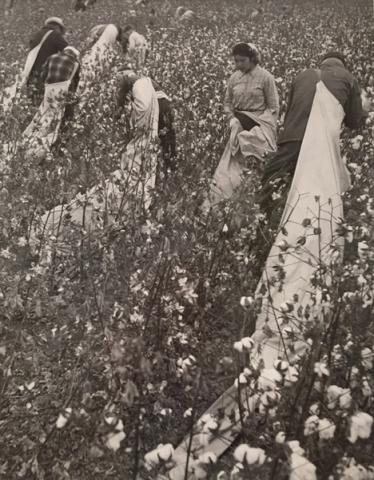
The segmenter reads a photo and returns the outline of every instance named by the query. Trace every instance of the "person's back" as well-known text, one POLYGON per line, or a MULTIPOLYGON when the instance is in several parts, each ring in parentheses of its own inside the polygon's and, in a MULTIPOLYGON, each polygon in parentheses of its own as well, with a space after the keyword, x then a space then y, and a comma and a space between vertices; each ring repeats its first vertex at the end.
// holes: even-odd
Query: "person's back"
POLYGON ((71 47, 67 47, 64 51, 50 56, 45 64, 41 75, 46 84, 50 84, 63 82, 71 80, 71 91, 75 91, 79 81, 79 64, 78 57, 79 53, 71 47))
POLYGON ((284 127, 279 139, 279 144, 295 141, 301 142, 304 135, 314 99, 316 89, 316 85, 320 79, 342 106, 345 112, 345 117, 344 122, 349 128, 356 129, 360 124, 363 117, 363 113, 359 86, 353 75, 346 69, 341 60, 334 58, 328 58, 322 62, 320 69, 320 73, 315 69, 309 69, 302 72, 298 75, 293 82, 290 93, 287 111, 284 122, 284 127))
POLYGON ((56 53, 60 52, 69 45, 63 36, 62 32, 55 30, 51 24, 50 25, 46 25, 40 30, 34 34, 30 40, 29 45, 31 50, 37 46, 42 40, 45 35, 50 31, 51 32, 41 46, 38 54, 32 69, 32 73, 39 72, 46 61, 50 56, 56 53))
POLYGON ((46 21, 44 27, 33 35, 29 43, 30 51, 40 46, 40 47, 28 77, 27 84, 30 88, 30 96, 34 99, 34 103, 37 103, 43 91, 43 82, 41 78, 42 67, 51 55, 61 52, 68 44, 63 35, 64 31, 64 27, 60 18, 52 17, 46 21))

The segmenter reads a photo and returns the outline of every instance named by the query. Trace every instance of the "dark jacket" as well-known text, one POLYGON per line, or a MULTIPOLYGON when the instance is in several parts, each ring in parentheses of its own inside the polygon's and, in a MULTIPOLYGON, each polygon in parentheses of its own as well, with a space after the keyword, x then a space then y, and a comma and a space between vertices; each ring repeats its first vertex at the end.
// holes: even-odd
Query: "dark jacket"
MULTIPOLYGON (((302 141, 304 135, 311 110, 316 89, 316 85, 319 81, 318 72, 314 69, 309 69, 299 74, 293 82, 289 96, 288 105, 284 122, 284 127, 279 137, 278 143, 280 144, 292 141, 302 141)), ((321 74, 321 79, 327 88, 341 104, 345 112, 344 124, 353 130, 359 127, 364 118, 359 86, 357 81, 353 76, 338 60, 332 59, 328 59, 320 66, 321 74)))
POLYGON ((43 66, 49 57, 52 55, 62 51, 62 50, 69 45, 60 32, 55 31, 50 27, 44 27, 32 36, 29 45, 31 50, 37 46, 41 41, 45 34, 50 30, 53 32, 47 37, 40 49, 30 74, 30 77, 35 77, 40 75, 43 66))

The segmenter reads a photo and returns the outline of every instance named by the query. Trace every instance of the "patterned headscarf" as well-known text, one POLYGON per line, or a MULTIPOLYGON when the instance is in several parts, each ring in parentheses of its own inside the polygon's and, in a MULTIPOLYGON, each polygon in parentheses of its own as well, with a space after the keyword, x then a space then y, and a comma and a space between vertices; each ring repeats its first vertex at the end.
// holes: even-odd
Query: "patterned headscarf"
POLYGON ((242 43, 238 43, 233 47, 232 54, 234 55, 238 55, 247 57, 253 60, 257 63, 259 60, 260 54, 258 49, 254 44, 241 42, 242 43))

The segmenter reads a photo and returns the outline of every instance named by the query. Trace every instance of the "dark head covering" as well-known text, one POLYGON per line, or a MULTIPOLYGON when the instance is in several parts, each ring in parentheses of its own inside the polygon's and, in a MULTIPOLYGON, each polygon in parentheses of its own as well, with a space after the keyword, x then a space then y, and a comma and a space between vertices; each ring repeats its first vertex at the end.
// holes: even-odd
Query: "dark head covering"
POLYGON ((245 43, 238 43, 233 47, 232 54, 233 56, 237 55, 247 57, 254 63, 257 64, 259 60, 259 53, 257 49, 253 44, 245 43))
POLYGON ((344 55, 340 53, 335 51, 331 51, 323 55, 322 60, 321 58, 321 63, 326 60, 332 58, 340 60, 346 68, 346 61, 344 55))

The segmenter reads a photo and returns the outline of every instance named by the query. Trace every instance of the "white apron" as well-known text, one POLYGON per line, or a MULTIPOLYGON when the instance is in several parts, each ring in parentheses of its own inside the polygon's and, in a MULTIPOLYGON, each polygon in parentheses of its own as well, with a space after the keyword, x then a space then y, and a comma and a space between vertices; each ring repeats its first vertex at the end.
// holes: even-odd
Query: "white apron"
MULTIPOLYGON (((275 359, 284 354, 283 344, 279 335, 276 319, 281 304, 295 293, 299 295, 300 305, 308 303, 311 287, 309 279, 318 264, 317 259, 321 257, 324 262, 329 263, 330 252, 326 247, 332 240, 343 249, 342 242, 335 239, 334 232, 337 220, 343 217, 343 207, 340 195, 350 187, 349 174, 340 156, 339 143, 340 130, 344 115, 343 108, 321 81, 316 86, 316 93, 303 141, 294 177, 283 216, 283 220, 289 220, 285 225, 288 231, 288 236, 279 234, 266 262, 263 277, 258 286, 259 291, 265 279, 273 274, 272 266, 278 263, 279 248, 275 246, 282 240, 286 239, 289 244, 295 244, 298 238, 305 234, 305 228, 298 225, 306 218, 310 218, 313 226, 316 221, 316 204, 315 196, 319 196, 320 215, 323 219, 320 223, 321 234, 309 236, 295 259, 294 255, 285 255, 285 270, 286 274, 283 292, 278 292, 276 287, 270 288, 272 305, 266 303, 257 321, 256 332, 253 337, 262 348, 261 356, 264 360, 266 369, 272 367, 275 359), (273 331, 275 336, 269 340, 263 331, 265 325, 273 331)), ((230 446, 240 432, 240 424, 238 412, 238 389, 233 385, 205 412, 215 416, 224 411, 225 417, 220 423, 218 434, 203 443, 199 428, 195 425, 192 449, 193 454, 197 456, 205 452, 212 452, 219 456, 230 446), (235 423, 228 418, 235 412, 235 423)), ((183 480, 185 468, 189 436, 176 448, 174 457, 178 465, 169 472, 170 480, 183 480)), ((251 404, 244 390, 242 394, 243 408, 251 411, 251 404)), ((191 471, 188 479, 194 478, 191 471)), ((296 328, 301 326, 297 324, 291 324, 296 328)), ((194 462, 190 457, 189 466, 194 462)))
POLYGON ((248 131, 243 129, 238 119, 236 119, 231 129, 230 136, 217 168, 214 174, 213 180, 210 188, 209 197, 203 208, 207 210, 221 201, 231 198, 235 190, 241 185, 246 167, 246 159, 252 156, 262 161, 265 155, 276 151, 276 120, 274 116, 270 111, 266 110, 263 114, 257 115, 250 112, 241 112, 259 124, 248 131))
POLYGON ((44 233, 48 238, 52 235, 58 238, 62 230, 63 218, 69 212, 69 224, 75 227, 81 227, 87 232, 94 232, 101 221, 110 225, 128 209, 129 198, 136 198, 137 202, 143 209, 147 209, 151 200, 150 191, 154 188, 157 163, 157 151, 153 149, 153 143, 158 137, 158 119, 159 113, 157 97, 150 78, 139 78, 133 88, 133 120, 135 128, 134 138, 128 144, 122 159, 122 168, 113 172, 108 179, 92 188, 84 194, 78 194, 68 205, 60 205, 45 214, 41 220, 40 225, 34 225, 31 241, 31 245, 35 247, 37 233, 44 233))
POLYGON ((62 120, 65 110, 65 102, 70 86, 79 66, 78 62, 76 62, 74 69, 69 79, 63 82, 49 84, 45 83, 45 88, 44 97, 39 109, 30 123, 23 133, 23 141, 27 143, 28 147, 27 154, 39 157, 43 156, 57 140, 62 120))
MULTIPOLYGON (((263 284, 267 285, 269 279, 274 276, 274 266, 279 264, 279 254, 283 255, 284 262, 283 267, 285 274, 282 291, 278 291, 279 283, 269 289, 272 302, 268 301, 265 293, 262 311, 257 321, 254 339, 261 344, 262 354, 265 364, 269 367, 278 356, 284 356, 284 344, 291 343, 278 331, 286 325, 280 326, 281 313, 279 308, 284 302, 292 300, 295 293, 299 296, 296 308, 311 304, 310 292, 319 297, 320 292, 313 288, 310 282, 311 276, 315 273, 321 262, 329 267, 333 259, 330 244, 334 245, 337 253, 343 254, 344 240, 336 235, 337 224, 343 217, 343 205, 341 196, 350 186, 349 173, 340 156, 339 142, 341 125, 345 115, 342 106, 321 81, 316 86, 316 93, 303 140, 294 176, 281 222, 288 234, 279 233, 268 257, 262 278, 259 283, 257 293, 261 290, 263 284), (284 248, 283 242, 296 247, 297 242, 302 243, 296 251, 292 247, 283 252, 278 244, 284 248), (264 331, 264 327, 275 335, 269 339, 264 331)), ((301 323, 294 311, 290 324, 302 347, 304 343, 300 337, 301 323)))
POLYGON ((143 77, 136 81, 133 87, 133 111, 132 115, 135 128, 135 133, 134 137, 127 146, 122 158, 122 169, 127 172, 132 193, 138 197, 143 199, 144 207, 147 209, 150 203, 150 197, 149 192, 155 187, 157 163, 157 150, 155 150, 155 145, 158 138, 158 127, 159 107, 157 95, 154 89, 150 78, 143 77))
POLYGON ((48 30, 45 34, 39 44, 31 50, 28 54, 23 71, 17 77, 13 85, 5 89, 3 96, 3 106, 4 112, 9 111, 17 94, 26 83, 28 79, 37 57, 41 48, 45 41, 52 32, 52 30, 48 30))

